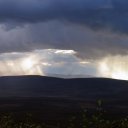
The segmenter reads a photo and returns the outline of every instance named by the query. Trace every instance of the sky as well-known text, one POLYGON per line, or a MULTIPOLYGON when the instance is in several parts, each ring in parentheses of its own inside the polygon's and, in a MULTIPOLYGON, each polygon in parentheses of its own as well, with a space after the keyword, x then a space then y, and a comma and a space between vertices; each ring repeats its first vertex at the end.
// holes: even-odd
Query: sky
POLYGON ((17 75, 40 75, 57 76, 69 78, 72 77, 106 77, 118 79, 128 80, 128 10, 127 8, 128 4, 128 0, 60 0, 0 0, 0 76, 17 75))

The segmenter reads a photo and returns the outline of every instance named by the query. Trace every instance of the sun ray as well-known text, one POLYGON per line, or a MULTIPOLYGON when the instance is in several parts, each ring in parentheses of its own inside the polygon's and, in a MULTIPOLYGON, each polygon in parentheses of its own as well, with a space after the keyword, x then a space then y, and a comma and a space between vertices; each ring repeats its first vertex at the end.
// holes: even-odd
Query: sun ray
POLYGON ((99 66, 98 68, 101 75, 101 76, 106 77, 117 79, 128 80, 128 63, 127 59, 128 61, 128 56, 123 56, 125 57, 119 56, 115 56, 111 57, 108 57, 99 62, 98 66, 99 66))
POLYGON ((34 61, 30 58, 26 58, 28 59, 24 59, 21 64, 23 68, 27 70, 31 69, 34 65, 34 61))

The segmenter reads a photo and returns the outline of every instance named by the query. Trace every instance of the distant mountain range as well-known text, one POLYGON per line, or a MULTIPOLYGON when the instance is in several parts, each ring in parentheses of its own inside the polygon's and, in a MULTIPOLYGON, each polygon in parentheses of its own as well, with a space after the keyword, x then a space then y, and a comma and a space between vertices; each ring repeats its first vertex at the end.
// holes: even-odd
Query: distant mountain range
POLYGON ((89 75, 82 75, 78 74, 74 75, 70 75, 58 74, 53 74, 47 73, 46 76, 58 78, 64 78, 68 79, 75 78, 91 78, 95 76, 89 75))
POLYGON ((128 81, 117 80, 104 78, 81 78, 69 79, 55 78, 51 77, 35 76, 10 76, 6 77, 0 77, 0 97, 64 97, 78 99, 105 99, 103 98, 112 99, 121 99, 128 98, 128 81))

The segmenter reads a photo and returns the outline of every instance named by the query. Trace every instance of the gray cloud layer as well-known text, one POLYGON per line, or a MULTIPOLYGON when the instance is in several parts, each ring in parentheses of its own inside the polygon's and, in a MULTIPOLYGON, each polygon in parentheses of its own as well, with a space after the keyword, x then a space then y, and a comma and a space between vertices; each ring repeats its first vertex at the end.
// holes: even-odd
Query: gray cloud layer
POLYGON ((47 49, 51 48, 56 49, 72 49, 78 52, 77 56, 91 59, 95 59, 109 55, 126 55, 127 53, 128 43, 127 45, 128 39, 127 34, 128 30, 127 17, 128 11, 127 7, 128 3, 126 0, 74 0, 17 0, 0 0, 0 19, 1 23, 0 30, 0 53, 18 51, 28 51, 38 49, 47 49))
POLYGON ((1 53, 10 52, 15 52, 13 51, 20 52, 29 51, 39 49, 70 49, 74 50, 77 52, 77 56, 85 58, 94 59, 95 59, 109 55, 116 55, 120 54, 123 55, 127 54, 127 50, 128 46, 127 41, 128 43, 128 36, 124 35, 115 34, 111 32, 106 30, 104 31, 94 31, 86 27, 81 26, 68 23, 64 23, 59 21, 49 21, 51 22, 46 22, 34 24, 29 24, 21 28, 15 28, 8 31, 4 29, 3 30, 3 26, 0 27, 0 51, 1 53))

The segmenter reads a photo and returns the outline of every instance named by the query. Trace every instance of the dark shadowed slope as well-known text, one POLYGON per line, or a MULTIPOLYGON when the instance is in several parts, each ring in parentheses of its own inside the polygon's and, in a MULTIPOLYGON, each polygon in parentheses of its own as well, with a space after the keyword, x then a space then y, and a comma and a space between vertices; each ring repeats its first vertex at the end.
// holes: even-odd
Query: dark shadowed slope
POLYGON ((0 97, 6 97, 10 96, 15 97, 59 97, 80 98, 88 99, 111 98, 111 99, 115 98, 120 99, 124 98, 128 98, 128 81, 116 80, 104 78, 93 78, 65 79, 48 77, 38 76, 11 76, 7 77, 0 77, 0 97))

